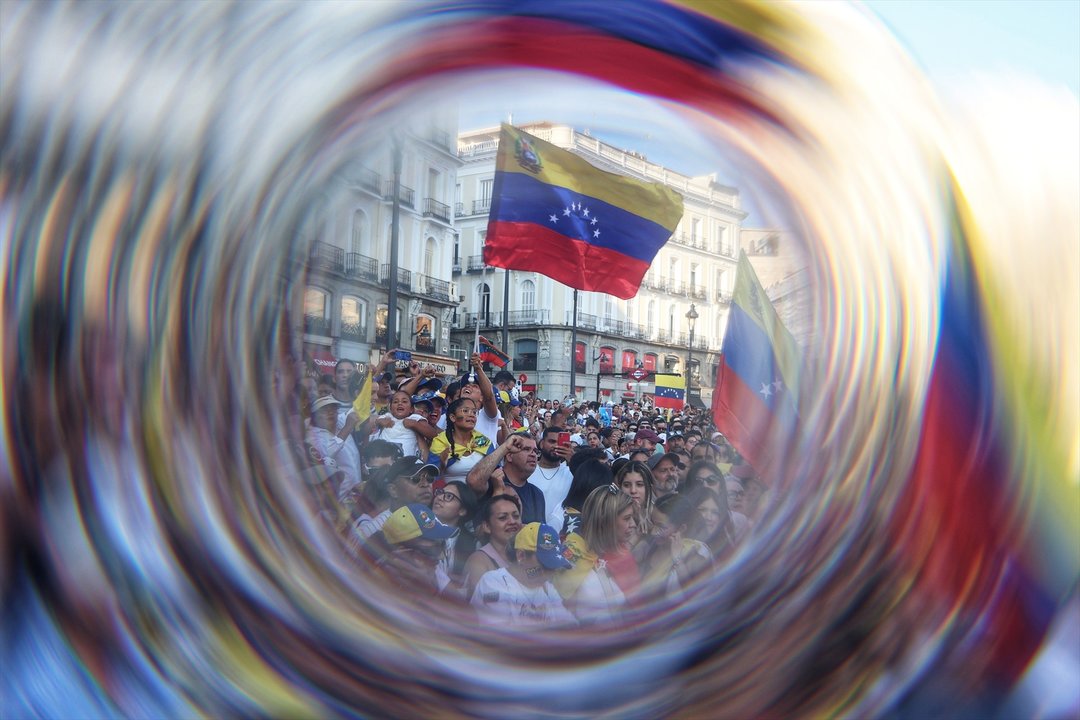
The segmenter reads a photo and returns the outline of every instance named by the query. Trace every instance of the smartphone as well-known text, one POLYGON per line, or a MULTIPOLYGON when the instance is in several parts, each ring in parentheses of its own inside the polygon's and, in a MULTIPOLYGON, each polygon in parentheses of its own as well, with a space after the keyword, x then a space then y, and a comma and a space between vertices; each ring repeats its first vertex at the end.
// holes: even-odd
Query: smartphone
POLYGON ((570 432, 560 432, 558 435, 558 445, 570 445, 570 432))
POLYGON ((394 360, 399 361, 411 361, 412 357, 411 352, 407 351, 400 350, 396 350, 393 356, 394 360))

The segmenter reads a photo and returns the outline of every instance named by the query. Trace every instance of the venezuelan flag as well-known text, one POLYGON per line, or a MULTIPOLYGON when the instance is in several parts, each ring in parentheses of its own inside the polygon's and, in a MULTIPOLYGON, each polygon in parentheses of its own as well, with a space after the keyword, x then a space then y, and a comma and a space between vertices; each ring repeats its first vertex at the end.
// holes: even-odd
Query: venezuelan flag
POLYGON ((685 404, 685 378, 679 375, 657 374, 655 380, 655 389, 654 404, 656 408, 667 408, 681 410, 685 404))
POLYGON ((791 436, 797 415, 799 353, 795 341, 780 320, 745 254, 741 252, 737 269, 736 281, 722 352, 712 410, 717 428, 754 467, 761 471, 770 465, 771 448, 778 439, 791 436))
POLYGON ((484 252, 485 262, 491 266, 538 272, 575 289, 604 292, 624 299, 633 297, 658 250, 666 243, 683 215, 682 197, 669 187, 603 171, 571 153, 505 124, 501 131, 489 222, 484 252))

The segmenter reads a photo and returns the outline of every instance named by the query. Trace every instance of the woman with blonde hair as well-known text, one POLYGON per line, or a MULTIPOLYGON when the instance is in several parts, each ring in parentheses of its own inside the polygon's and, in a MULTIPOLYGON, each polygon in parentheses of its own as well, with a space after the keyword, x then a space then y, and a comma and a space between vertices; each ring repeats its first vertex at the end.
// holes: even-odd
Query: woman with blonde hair
POLYGON ((616 620, 624 610, 628 600, 636 598, 642 579, 631 549, 630 541, 637 531, 636 517, 637 511, 634 501, 613 483, 593 489, 583 506, 580 533, 572 533, 565 538, 568 554, 574 568, 556 576, 555 583, 568 609, 583 623, 616 620))

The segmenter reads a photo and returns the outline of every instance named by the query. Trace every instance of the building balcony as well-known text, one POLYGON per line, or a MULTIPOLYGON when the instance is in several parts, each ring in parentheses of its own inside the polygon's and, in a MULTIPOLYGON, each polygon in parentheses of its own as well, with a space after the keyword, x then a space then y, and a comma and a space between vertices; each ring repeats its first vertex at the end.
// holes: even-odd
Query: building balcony
POLYGON ((419 275, 419 290, 421 294, 436 300, 450 302, 450 283, 425 275, 419 275))
MULTIPOLYGON (((412 275, 411 271, 401 268, 397 268, 397 282, 399 287, 407 291, 411 291, 412 287, 412 275)), ((380 269, 379 277, 379 281, 384 284, 389 284, 390 272, 390 264, 383 264, 380 269)))
MULTIPOLYGON (((404 185, 400 185, 398 198, 401 204, 411 208, 415 207, 415 190, 404 185)), ((383 196, 384 200, 393 200, 393 180, 384 182, 383 196)))
POLYGON ((367 341, 367 329, 365 325, 358 323, 343 323, 341 324, 340 339, 345 340, 362 343, 367 341))
POLYGON ((731 293, 722 290, 716 292, 716 301, 722 304, 730 304, 732 299, 731 293))
POLYGON ((377 283, 379 281, 378 268, 378 264, 376 260, 358 253, 345 253, 344 272, 347 277, 355 277, 377 283))
POLYGON ((435 343, 433 337, 429 335, 422 335, 416 336, 415 343, 415 350, 420 352, 433 353, 435 352, 435 343))
POLYGON ((462 263, 460 258, 455 257, 452 262, 452 273, 462 273, 462 263))
POLYGON ((437 201, 431 198, 425 198, 422 212, 425 217, 432 217, 448 223, 450 220, 450 209, 448 205, 437 201))
POLYGON ((382 183, 380 175, 375 171, 365 167, 361 167, 352 178, 358 186, 375 194, 379 194, 382 183))
POLYGON ((704 286, 696 285, 688 285, 689 296, 697 300, 705 301, 708 295, 707 290, 704 286))
POLYGON ((479 255, 473 255, 468 258, 467 268, 468 272, 481 272, 486 268, 483 258, 483 254, 479 255))
POLYGON ((490 210, 491 202, 491 198, 483 198, 478 200, 474 200, 472 204, 472 215, 487 214, 490 210))
POLYGON ((478 313, 467 313, 459 315, 460 321, 459 327, 463 329, 475 328, 479 319, 481 328, 487 328, 502 327, 501 320, 501 312, 490 312, 478 313))
POLYGON ((550 323, 550 311, 547 309, 529 309, 525 310, 509 311, 507 318, 509 326, 517 326, 544 325, 550 323))
POLYGON ((338 272, 344 272, 345 254, 344 249, 321 241, 316 241, 312 244, 309 256, 309 267, 316 268, 338 272))
POLYGON ((304 332, 313 335, 320 335, 329 337, 331 334, 331 323, 329 318, 313 315, 304 315, 304 332))

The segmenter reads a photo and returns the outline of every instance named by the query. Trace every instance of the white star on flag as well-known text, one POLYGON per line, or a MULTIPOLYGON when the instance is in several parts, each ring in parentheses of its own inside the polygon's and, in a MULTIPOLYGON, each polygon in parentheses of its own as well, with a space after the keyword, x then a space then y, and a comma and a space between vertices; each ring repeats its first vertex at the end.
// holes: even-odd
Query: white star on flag
POLYGON ((571 207, 570 209, 569 207, 564 209, 563 214, 565 216, 569 216, 571 213, 571 207))
POLYGON ((783 383, 778 377, 772 384, 773 389, 775 393, 779 393, 783 387, 783 383))
POLYGON ((593 233, 594 238, 598 238, 600 235, 600 230, 596 229, 593 233))
POLYGON ((549 215, 549 219, 551 223, 557 223, 558 218, 556 214, 549 215))
POLYGON ((767 398, 772 395, 772 389, 770 384, 762 383, 759 392, 763 397, 767 398))
POLYGON ((593 216, 590 221, 590 224, 594 225, 598 222, 598 218, 595 216, 593 216))
POLYGON ((588 208, 585 208, 583 211, 583 216, 585 217, 589 217, 589 212, 590 212, 588 208))

